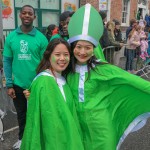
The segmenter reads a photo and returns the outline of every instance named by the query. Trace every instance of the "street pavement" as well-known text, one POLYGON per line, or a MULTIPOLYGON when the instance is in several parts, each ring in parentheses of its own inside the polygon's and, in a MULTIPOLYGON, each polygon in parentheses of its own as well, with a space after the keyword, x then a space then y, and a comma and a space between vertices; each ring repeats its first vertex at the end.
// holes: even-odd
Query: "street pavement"
MULTIPOLYGON (((4 141, 0 141, 0 150, 10 150, 12 149, 12 145, 17 141, 18 135, 18 126, 17 121, 16 114, 14 114, 14 108, 11 101, 9 99, 9 108, 7 105, 7 115, 1 120, 3 121, 4 133, 3 135, 4 141), (13 111, 10 111, 11 110, 13 111)), ((150 119, 149 119, 144 127, 141 129, 128 135, 127 137, 121 146, 120 150, 150 150, 150 119)), ((142 78, 146 78, 145 79, 150 81, 150 79, 144 77, 142 78)), ((148 74, 149 76, 150 78, 150 74, 148 74)))

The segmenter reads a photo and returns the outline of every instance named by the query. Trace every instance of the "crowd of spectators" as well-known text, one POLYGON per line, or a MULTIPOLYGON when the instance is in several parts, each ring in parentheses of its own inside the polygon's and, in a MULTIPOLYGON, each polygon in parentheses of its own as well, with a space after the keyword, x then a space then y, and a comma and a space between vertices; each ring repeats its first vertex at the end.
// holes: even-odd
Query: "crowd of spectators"
POLYGON ((127 28, 125 32, 126 33, 126 37, 124 40, 122 37, 122 32, 123 32, 120 27, 121 27, 121 23, 116 19, 114 19, 111 21, 106 22, 106 14, 102 11, 99 12, 103 20, 104 24, 104 33, 100 40, 100 43, 103 49, 108 50, 111 55, 111 60, 109 54, 104 51, 104 52, 106 59, 110 60, 111 63, 115 64, 113 60, 117 60, 116 56, 119 57, 119 55, 115 55, 116 51, 124 50, 124 57, 126 58, 125 69, 126 70, 131 73, 136 74, 138 71, 147 60, 149 59, 150 55, 150 41, 149 43, 150 37, 150 17, 147 13, 145 17, 145 18, 141 15, 138 20, 134 19, 131 19, 130 22, 130 26, 128 27, 127 28), (110 46, 114 46, 116 48, 109 48, 110 46))

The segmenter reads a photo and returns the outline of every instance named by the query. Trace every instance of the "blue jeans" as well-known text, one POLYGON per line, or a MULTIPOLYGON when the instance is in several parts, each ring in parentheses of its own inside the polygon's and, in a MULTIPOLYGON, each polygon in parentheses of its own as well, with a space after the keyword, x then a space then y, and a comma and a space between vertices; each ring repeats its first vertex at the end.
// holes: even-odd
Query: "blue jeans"
POLYGON ((135 57, 135 50, 127 49, 126 50, 126 59, 127 57, 126 62, 126 70, 128 70, 132 71, 133 69, 133 61, 135 57))

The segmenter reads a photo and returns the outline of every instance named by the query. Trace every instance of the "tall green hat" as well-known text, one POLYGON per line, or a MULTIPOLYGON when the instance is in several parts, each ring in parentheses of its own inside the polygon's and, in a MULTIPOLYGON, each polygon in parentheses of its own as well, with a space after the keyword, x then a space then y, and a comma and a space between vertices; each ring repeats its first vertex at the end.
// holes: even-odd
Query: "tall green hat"
POLYGON ((68 26, 69 38, 69 43, 76 42, 74 41, 83 40, 88 41, 92 43, 96 46, 99 44, 99 40, 103 33, 104 27, 103 22, 100 15, 96 9, 89 4, 87 4, 77 10, 71 18, 68 26))

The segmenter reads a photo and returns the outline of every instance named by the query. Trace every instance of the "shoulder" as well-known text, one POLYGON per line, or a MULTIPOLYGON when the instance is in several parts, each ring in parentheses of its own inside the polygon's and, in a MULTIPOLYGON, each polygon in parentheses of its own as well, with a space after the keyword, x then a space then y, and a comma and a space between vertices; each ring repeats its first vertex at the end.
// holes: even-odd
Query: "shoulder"
POLYGON ((108 30, 105 26, 104 28, 104 30, 103 34, 108 34, 108 30))
POLYGON ((48 41, 45 35, 36 29, 36 32, 35 37, 38 42, 39 43, 43 45, 47 45, 48 43, 48 41))
POLYGON ((131 36, 132 37, 134 37, 138 35, 138 32, 136 31, 134 31, 131 36))
POLYGON ((36 29, 36 36, 45 37, 45 35, 36 29))
POLYGON ((107 30, 108 36, 111 36, 111 31, 107 30))
POLYGON ((34 78, 34 79, 32 83, 33 85, 37 84, 35 85, 39 85, 43 87, 47 85, 57 84, 56 83, 56 81, 54 77, 49 75, 39 74, 34 78))
POLYGON ((17 34, 16 30, 14 30, 10 32, 6 38, 6 39, 14 37, 16 34, 17 36, 17 34))

